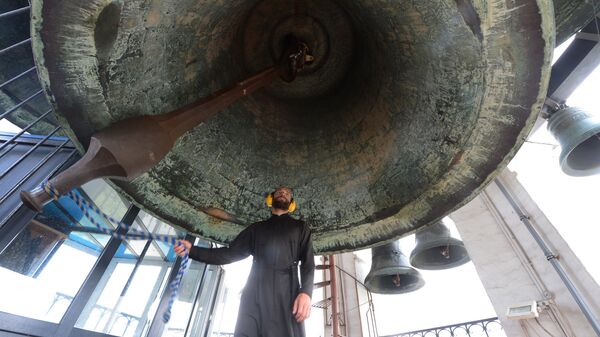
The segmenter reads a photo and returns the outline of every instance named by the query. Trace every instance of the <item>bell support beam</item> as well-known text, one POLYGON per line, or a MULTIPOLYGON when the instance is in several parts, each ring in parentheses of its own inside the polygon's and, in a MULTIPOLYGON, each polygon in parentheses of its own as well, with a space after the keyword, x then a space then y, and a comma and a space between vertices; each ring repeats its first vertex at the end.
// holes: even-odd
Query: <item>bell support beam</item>
MULTIPOLYGON (((186 132, 204 122, 229 105, 280 78, 287 82, 292 82, 305 65, 313 60, 307 45, 291 36, 286 43, 287 47, 278 63, 228 88, 216 92, 193 103, 166 114, 154 116, 139 116, 120 121, 92 135, 86 154, 76 163, 48 182, 61 194, 65 193, 94 179, 105 177, 131 181, 160 162, 174 145, 176 140, 186 132)), ((21 191, 21 198, 25 205, 34 210, 41 211, 44 205, 51 201, 51 197, 41 186, 31 191, 21 191)), ((209 209, 203 211, 208 214, 222 215, 229 220, 229 214, 209 209)))
POLYGON ((596 30, 600 25, 600 13, 597 13, 595 19, 575 35, 574 40, 552 67, 551 75, 548 90, 548 97, 552 100, 559 103, 564 103, 567 99, 590 73, 600 65, 600 33, 596 30))
POLYGON ((530 133, 531 136, 541 127, 552 112, 561 109, 568 98, 577 88, 600 64, 600 35, 596 31, 596 27, 600 27, 600 11, 591 22, 575 34, 574 40, 567 48, 554 64, 551 69, 551 74, 548 87, 547 98, 542 111, 530 133))

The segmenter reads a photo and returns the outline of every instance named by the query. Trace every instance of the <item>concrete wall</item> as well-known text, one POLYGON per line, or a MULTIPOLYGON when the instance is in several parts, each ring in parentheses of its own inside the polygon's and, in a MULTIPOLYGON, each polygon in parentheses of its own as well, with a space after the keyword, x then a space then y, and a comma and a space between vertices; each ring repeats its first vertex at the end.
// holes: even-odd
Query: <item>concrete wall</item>
MULTIPOLYGON (((489 297, 504 327, 508 337, 548 336, 591 337, 596 335, 566 287, 505 196, 499 188, 496 182, 492 182, 479 196, 451 215, 466 246, 489 297), (506 309, 511 305, 532 301, 544 301, 548 303, 537 320, 506 320, 506 309)), ((559 260, 569 277, 584 297, 596 318, 600 317, 600 288, 549 221, 540 210, 517 180, 515 174, 507 170, 496 179, 507 189, 511 198, 515 200, 521 211, 529 217, 530 221, 559 260)))

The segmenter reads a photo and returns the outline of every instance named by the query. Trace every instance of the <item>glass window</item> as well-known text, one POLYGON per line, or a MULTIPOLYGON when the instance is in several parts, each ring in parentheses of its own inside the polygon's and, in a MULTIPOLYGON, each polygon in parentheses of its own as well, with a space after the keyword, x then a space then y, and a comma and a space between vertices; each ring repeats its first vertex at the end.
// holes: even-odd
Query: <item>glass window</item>
POLYGON ((91 234, 89 229, 82 226, 73 218, 66 215, 61 209, 61 204, 69 204, 68 199, 64 198, 50 204, 28 224, 0 254, 0 307, 0 311, 51 322, 59 322, 90 271, 108 240, 108 236, 97 233, 91 234))
MULTIPOLYGON (((110 238, 89 221, 70 198, 64 197, 47 205, 12 241, 0 254, 0 311, 36 319, 57 323, 61 320, 71 302, 84 282, 110 238)), ((97 180, 74 191, 82 195, 90 194, 94 203, 98 201, 115 213, 107 212, 111 216, 121 219, 129 205, 116 196, 116 192, 103 181, 97 180), (111 196, 114 200, 109 204, 106 196, 111 196)), ((111 231, 115 227, 98 215, 94 214, 94 218, 99 225, 111 231)))
MULTIPOLYGON (((242 291, 244 287, 251 269, 252 263, 252 256, 245 259, 223 266, 224 274, 222 281, 222 285, 223 289, 219 295, 216 307, 214 311, 214 321, 211 325, 212 336, 224 336, 229 334, 233 335, 238 313, 242 291)), ((317 310, 313 307, 313 314, 317 310)))
MULTIPOLYGON (((167 285, 169 276, 176 258, 171 246, 161 242, 145 240, 126 240, 119 248, 100 282, 77 321, 76 327, 117 336, 132 337, 144 336, 152 324, 152 319, 162 319, 162 312, 156 312, 167 285)), ((184 336, 186 331, 207 320, 208 315, 206 307, 199 307, 197 303, 205 303, 204 297, 213 295, 216 282, 209 272, 205 278, 205 269, 219 270, 217 266, 205 268, 205 264, 192 261, 182 280, 179 290, 178 298, 172 308, 171 319, 165 329, 165 336, 184 336), (211 284, 204 283, 202 294, 198 294, 202 280, 211 284), (192 322, 192 312, 197 314, 192 322), (198 315, 205 317, 199 320, 198 315)), ((132 227, 138 231, 148 231, 154 233, 182 237, 182 233, 141 210, 132 227)))
MULTIPOLYGON (((169 274, 176 258, 170 246, 163 243, 150 240, 126 240, 120 246, 78 320, 76 327, 88 330, 119 336, 141 336, 148 328, 156 312, 161 295, 165 288, 169 274)), ((147 231, 175 236, 179 234, 171 227, 158 221, 141 210, 132 227, 135 231, 147 231)))
POLYGON ((93 200, 96 205, 105 213, 116 219, 121 219, 125 214, 129 206, 129 202, 125 202, 119 194, 102 179, 96 179, 83 185, 81 189, 81 194, 89 200, 93 200))
POLYGON ((186 321, 182 321, 177 324, 170 324, 164 336, 179 337, 187 336, 191 337, 198 336, 204 336, 209 327, 211 315, 214 309, 220 281, 222 276, 222 268, 214 265, 206 265, 202 263, 195 262, 191 265, 197 264, 201 269, 194 268, 196 274, 195 279, 201 279, 201 293, 200 288, 196 287, 195 297, 186 299, 180 295, 177 303, 180 303, 182 313, 189 317, 192 312, 191 318, 186 321))

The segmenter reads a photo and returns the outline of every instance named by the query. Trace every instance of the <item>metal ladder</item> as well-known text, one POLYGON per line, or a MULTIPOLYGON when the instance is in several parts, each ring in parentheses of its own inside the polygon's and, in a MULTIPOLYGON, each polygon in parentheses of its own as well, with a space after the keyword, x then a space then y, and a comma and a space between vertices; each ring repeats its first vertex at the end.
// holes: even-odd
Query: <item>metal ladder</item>
POLYGON ((325 264, 318 265, 314 268, 317 270, 329 270, 329 280, 322 281, 314 284, 314 289, 330 286, 330 296, 313 304, 312 306, 326 310, 331 305, 332 317, 332 327, 333 337, 345 337, 340 334, 340 326, 338 302, 337 285, 334 255, 327 255, 329 256, 324 256, 325 264))

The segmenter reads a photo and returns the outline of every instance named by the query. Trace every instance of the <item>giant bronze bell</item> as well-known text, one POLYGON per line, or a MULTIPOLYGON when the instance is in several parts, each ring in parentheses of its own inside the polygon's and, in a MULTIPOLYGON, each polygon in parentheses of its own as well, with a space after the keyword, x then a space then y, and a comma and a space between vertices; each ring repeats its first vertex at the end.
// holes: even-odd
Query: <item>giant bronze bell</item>
POLYGON ((423 287, 425 282, 419 271, 411 266, 408 259, 401 249, 399 240, 384 245, 372 248, 372 263, 371 268, 364 281, 366 288, 375 293, 386 294, 400 294, 415 291, 423 287))
MULTIPOLYGON (((543 0, 497 1, 351 1, 347 0, 293 1, 270 0, 223 2, 184 0, 141 1, 73 0, 36 0, 32 2, 33 49, 40 77, 63 126, 82 151, 92 148, 100 158, 91 176, 73 176, 56 187, 62 192, 97 176, 111 176, 115 188, 156 216, 206 238, 227 244, 246 224, 266 217, 263 194, 281 183, 292 187, 300 207, 296 215, 311 223, 317 253, 353 250, 398 237, 439 219, 468 200, 503 168, 524 140, 544 101, 553 44, 552 2, 543 0), (116 160, 113 150, 140 144, 140 150, 123 159, 135 166, 140 156, 156 162, 127 172, 119 166, 104 167, 103 163, 116 160), (292 66, 287 55, 298 55, 298 46, 306 46, 305 65, 287 77, 292 66), (207 112, 206 105, 216 97, 222 102, 224 89, 239 90, 217 109, 207 112), (186 110, 191 118, 165 122, 165 116, 186 110), (256 85, 229 87, 254 76, 262 76, 256 85), (105 137, 100 142, 112 141, 110 151, 97 146, 92 135, 105 137), (153 150, 151 143, 163 138, 174 144, 153 150), (290 52, 288 40, 297 41, 290 52)), ((32 199, 40 205, 48 198, 38 190, 32 199)))
POLYGON ((410 255, 410 261, 411 265, 419 269, 432 270, 439 270, 457 267, 469 261, 470 258, 462 241, 451 236, 450 230, 445 226, 443 222, 439 221, 430 226, 420 228, 416 233, 415 238, 416 245, 410 255))

